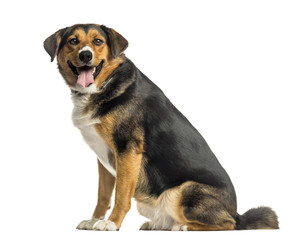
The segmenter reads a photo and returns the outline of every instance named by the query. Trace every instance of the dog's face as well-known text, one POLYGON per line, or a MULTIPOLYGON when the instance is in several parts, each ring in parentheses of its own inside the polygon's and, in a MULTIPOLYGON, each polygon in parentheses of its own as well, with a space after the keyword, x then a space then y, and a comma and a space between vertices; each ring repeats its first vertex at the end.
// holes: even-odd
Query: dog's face
POLYGON ((44 41, 44 45, 45 49, 51 57, 52 62, 57 55, 57 59, 59 70, 69 87, 76 91, 83 92, 93 92, 100 87, 102 83, 112 71, 116 67, 121 63, 122 58, 122 54, 129 44, 126 39, 114 30, 101 25, 91 24, 80 24, 62 29, 53 34, 44 41))

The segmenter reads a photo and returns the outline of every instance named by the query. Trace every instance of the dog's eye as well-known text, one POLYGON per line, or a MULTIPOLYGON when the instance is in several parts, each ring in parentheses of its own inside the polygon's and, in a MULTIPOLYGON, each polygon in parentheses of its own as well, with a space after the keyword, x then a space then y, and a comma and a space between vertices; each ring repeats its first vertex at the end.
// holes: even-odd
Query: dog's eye
POLYGON ((94 44, 98 46, 100 46, 103 42, 101 39, 95 38, 93 41, 94 44))
POLYGON ((73 38, 69 40, 69 43, 72 45, 77 45, 79 42, 77 38, 73 38))

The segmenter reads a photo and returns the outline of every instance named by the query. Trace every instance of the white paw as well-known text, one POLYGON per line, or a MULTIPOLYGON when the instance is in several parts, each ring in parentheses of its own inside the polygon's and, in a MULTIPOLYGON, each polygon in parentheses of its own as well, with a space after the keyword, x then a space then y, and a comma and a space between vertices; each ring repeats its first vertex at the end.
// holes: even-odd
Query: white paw
POLYGON ((183 224, 174 224, 171 230, 172 231, 187 231, 187 226, 183 224))
POLYGON ((93 226, 99 219, 92 218, 91 220, 85 220, 81 221, 77 227, 77 229, 82 230, 93 230, 93 226))
POLYGON ((107 231, 116 231, 117 229, 117 227, 114 222, 107 220, 99 220, 93 225, 92 229, 94 230, 107 231))

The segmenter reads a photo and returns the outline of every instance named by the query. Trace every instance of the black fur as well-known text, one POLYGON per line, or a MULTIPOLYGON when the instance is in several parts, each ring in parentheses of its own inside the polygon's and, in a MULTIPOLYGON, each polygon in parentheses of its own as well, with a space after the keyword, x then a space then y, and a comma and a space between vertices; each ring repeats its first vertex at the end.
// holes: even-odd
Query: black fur
POLYGON ((251 210, 242 216, 236 214, 237 204, 235 190, 228 175, 215 156, 202 136, 183 115, 175 107, 159 88, 137 69, 129 59, 125 58, 124 62, 112 74, 112 81, 102 93, 91 96, 96 108, 94 118, 103 116, 118 108, 131 109, 127 119, 120 122, 114 130, 113 138, 119 152, 124 152, 132 138, 131 134, 134 128, 140 128, 144 130, 145 143, 143 156, 146 160, 145 171, 148 182, 147 194, 158 197, 164 191, 188 181, 193 181, 211 188, 210 193, 206 194, 206 187, 201 192, 200 187, 194 186, 190 191, 183 193, 182 205, 184 209, 185 218, 212 225, 223 224, 228 218, 230 222, 236 221, 236 229, 242 229, 259 228, 269 226, 273 228, 278 228, 276 216, 266 208, 260 208, 256 210, 251 210))
POLYGON ((96 109, 93 115, 93 118, 101 117, 112 111, 117 107, 124 105, 130 101, 135 97, 136 88, 136 78, 135 80, 136 70, 132 62, 127 59, 124 63, 119 66, 115 72, 111 74, 110 78, 112 78, 112 80, 100 94, 94 94, 91 96, 91 100, 96 107, 96 109), (125 91, 123 93, 123 87, 125 91))
MULTIPOLYGON (((142 117, 137 118, 137 125, 144 129, 145 141, 145 150, 144 155, 148 163, 145 168, 146 173, 149 180, 150 194, 157 196, 167 189, 181 184, 186 181, 194 181, 225 189, 232 195, 235 196, 234 189, 229 177, 216 158, 203 138, 199 133, 191 124, 173 105, 160 89, 135 67, 131 61, 126 58, 124 62, 115 73, 111 74, 113 79, 105 91, 99 94, 95 94, 92 98, 95 103, 103 103, 98 105, 95 117, 103 116, 117 107, 122 106, 131 101, 138 102, 133 110, 142 117), (129 84, 125 92, 115 98, 117 94, 126 84, 129 84)), ((114 135, 116 141, 120 148, 125 147, 125 139, 130 139, 129 131, 125 130, 130 128, 131 121, 121 124, 120 134, 117 130, 118 135, 114 135)))
POLYGON ((44 42, 44 47, 47 52, 50 56, 51 57, 51 61, 53 61, 56 55, 57 50, 58 46, 57 45, 57 41, 58 37, 61 37, 64 33, 67 28, 64 28, 59 30, 47 38, 44 42))
POLYGON ((107 36, 107 43, 111 50, 111 52, 114 58, 117 58, 128 46, 128 41, 120 34, 114 30, 103 25, 101 25, 101 29, 104 31, 107 36))
POLYGON ((236 221, 236 225, 235 229, 239 230, 258 229, 278 229, 278 219, 276 214, 271 208, 267 207, 261 207, 257 208, 254 208, 249 210, 245 213, 242 215, 237 214, 236 221))
POLYGON ((234 224, 234 218, 236 215, 236 199, 228 193, 218 188, 213 187, 202 184, 192 184, 187 187, 183 190, 182 197, 181 205, 183 206, 183 211, 184 215, 187 219, 192 221, 195 220, 208 225, 222 225, 226 222, 229 221, 234 224))

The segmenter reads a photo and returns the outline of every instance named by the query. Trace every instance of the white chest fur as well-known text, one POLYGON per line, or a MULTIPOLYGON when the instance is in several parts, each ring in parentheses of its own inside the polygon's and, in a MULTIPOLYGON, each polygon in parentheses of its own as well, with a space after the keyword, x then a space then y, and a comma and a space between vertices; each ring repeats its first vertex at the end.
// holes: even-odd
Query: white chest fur
POLYGON ((73 96, 72 99, 74 104, 74 108, 72 114, 73 124, 80 130, 83 137, 85 141, 93 151, 94 151, 102 165, 114 176, 116 176, 116 172, 114 168, 109 163, 108 155, 110 150, 104 141, 96 131, 95 124, 101 123, 99 119, 92 119, 90 115, 82 113, 84 107, 88 101, 88 95, 84 96, 73 96))

